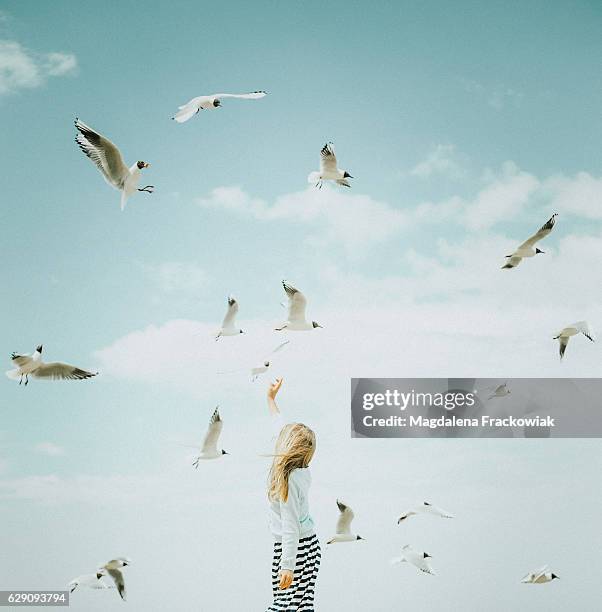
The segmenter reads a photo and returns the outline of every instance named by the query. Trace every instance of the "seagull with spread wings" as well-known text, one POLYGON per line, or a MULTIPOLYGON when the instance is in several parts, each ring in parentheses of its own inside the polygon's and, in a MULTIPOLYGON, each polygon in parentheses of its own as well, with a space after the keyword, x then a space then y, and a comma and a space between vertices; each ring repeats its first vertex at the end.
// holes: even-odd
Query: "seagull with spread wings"
POLYGON ((525 575, 521 581, 522 583, 533 584, 544 584, 550 582, 555 579, 559 578, 557 575, 550 571, 548 566, 546 565, 535 572, 530 572, 526 575, 525 575))
POLYGON ((283 279, 282 284, 288 299, 288 317, 286 322, 280 327, 275 329, 278 331, 286 330, 293 331, 305 331, 323 327, 315 321, 310 322, 306 320, 306 312, 307 300, 303 293, 291 285, 287 284, 283 279))
POLYGON ((321 189, 323 181, 328 180, 334 181, 338 184, 347 187, 351 187, 350 183, 345 179, 354 178, 346 171, 338 168, 333 143, 326 143, 322 148, 320 154, 320 170, 313 172, 308 175, 308 182, 321 189))
POLYGON ((429 514, 443 518, 454 518, 452 514, 426 501, 404 512, 398 519, 398 524, 404 521, 411 516, 419 514, 429 514))
POLYGON ((97 576, 99 579, 103 576, 107 574, 112 578, 122 600, 126 601, 126 591, 124 577, 121 570, 125 567, 131 565, 131 561, 127 558, 123 557, 119 557, 108 562, 97 570, 97 576))
POLYGON ((364 538, 351 532, 351 524, 354 518, 354 513, 351 508, 342 502, 338 500, 336 501, 339 511, 339 516, 336 527, 336 533, 326 544, 330 544, 363 540, 364 538))
POLYGON ((195 460, 192 465, 198 469, 199 462, 202 460, 210 460, 219 458, 228 453, 224 450, 218 450, 217 445, 223 426, 223 422, 221 419, 219 412, 219 406, 216 407, 209 422, 209 426, 202 445, 200 449, 200 454, 195 460))
POLYGON ((138 161, 129 168, 125 164, 118 148, 111 141, 76 118, 75 125, 79 132, 74 140, 89 159, 91 159, 97 167, 107 183, 122 193, 121 200, 121 210, 124 210, 128 198, 137 191, 149 193, 153 192, 154 186, 148 185, 142 188, 138 188, 141 171, 151 165, 143 161, 138 161))
POLYGON ((431 555, 425 552, 420 552, 416 551, 409 545, 402 546, 402 555, 391 560, 392 565, 406 562, 411 564, 424 573, 435 575, 428 559, 432 558, 431 555))
POLYGON ((221 328, 216 337, 216 341, 223 336, 235 336, 244 333, 243 330, 236 327, 235 319, 239 309, 239 304, 232 296, 228 296, 228 308, 222 324, 221 328))
POLYGON ((99 374, 87 371, 74 366, 59 362, 44 363, 41 358, 43 346, 39 345, 36 349, 33 354, 26 354, 22 355, 13 352, 11 356, 12 361, 18 367, 5 373, 11 379, 15 380, 19 379, 19 384, 23 383, 23 377, 25 377, 25 386, 28 384, 30 376, 37 379, 63 380, 72 379, 78 380, 90 378, 99 374))
POLYGON ((511 254, 506 256, 507 262, 501 269, 509 269, 517 267, 523 259, 535 256, 537 254, 543 254, 545 253, 538 248, 534 248, 535 244, 550 234, 554 226, 557 215, 556 212, 536 233, 523 243, 511 254))
POLYGON ((264 97, 268 94, 264 91, 249 92, 251 93, 238 94, 220 93, 196 97, 192 99, 184 105, 180 106, 178 111, 172 119, 179 123, 183 123, 187 121, 201 110, 211 110, 222 107, 221 100, 225 98, 254 99, 259 99, 264 97))
POLYGON ((580 333, 593 342, 595 341, 593 333, 587 321, 579 321, 562 329, 553 339, 559 340, 559 347, 560 359, 563 358, 570 337, 577 335, 580 333))

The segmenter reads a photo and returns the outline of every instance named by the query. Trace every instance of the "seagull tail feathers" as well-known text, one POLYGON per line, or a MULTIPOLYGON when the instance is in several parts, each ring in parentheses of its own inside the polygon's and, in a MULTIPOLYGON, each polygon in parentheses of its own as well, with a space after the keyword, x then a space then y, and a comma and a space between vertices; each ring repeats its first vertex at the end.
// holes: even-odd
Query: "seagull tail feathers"
POLYGON ((307 182, 315 185, 320 179, 320 173, 316 171, 314 171, 309 174, 307 178, 307 182))
POLYGON ((20 378, 19 370, 18 369, 14 369, 12 370, 6 371, 6 375, 9 379, 14 380, 16 380, 20 378))
POLYGON ((199 111, 195 108, 192 108, 188 106, 180 107, 180 110, 174 115, 172 119, 178 123, 183 123, 187 121, 199 111))

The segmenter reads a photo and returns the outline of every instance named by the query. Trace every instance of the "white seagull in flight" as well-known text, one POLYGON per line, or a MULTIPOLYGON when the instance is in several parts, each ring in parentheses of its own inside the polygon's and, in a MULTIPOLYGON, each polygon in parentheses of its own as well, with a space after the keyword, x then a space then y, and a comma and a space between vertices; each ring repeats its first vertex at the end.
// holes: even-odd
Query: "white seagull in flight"
POLYGON ((183 123, 187 121, 201 110, 212 110, 222 106, 221 100, 225 98, 258 99, 266 96, 268 94, 264 91, 256 91, 251 93, 239 94, 220 93, 196 97, 192 99, 184 105, 179 107, 178 111, 172 119, 179 123, 183 123))
POLYGON ((18 367, 5 373, 11 379, 15 380, 19 379, 19 384, 23 383, 23 377, 25 377, 25 386, 29 381, 29 376, 38 379, 49 379, 54 380, 63 379, 86 379, 97 375, 98 372, 93 373, 74 366, 59 362, 44 363, 41 358, 43 345, 39 345, 36 349, 33 354, 22 355, 13 352, 11 356, 12 361, 18 367))
POLYGON ((149 193, 153 192, 154 186, 148 185, 142 188, 138 188, 141 171, 151 165, 143 161, 138 161, 129 168, 125 164, 119 150, 115 144, 76 118, 75 125, 79 132, 75 139, 81 149, 94 163, 100 171, 107 183, 121 192, 121 210, 123 211, 129 197, 137 191, 149 193))
POLYGON ((224 450, 218 450, 217 445, 223 426, 223 422, 220 417, 219 410, 219 406, 216 407, 209 422, 209 426, 200 450, 200 454, 195 460, 192 465, 197 468, 201 460, 210 460, 219 458, 228 453, 224 450))
POLYGON ((407 562, 413 565, 421 571, 428 574, 435 575, 428 559, 433 558, 428 553, 415 551, 411 546, 405 545, 402 549, 402 555, 391 560, 391 565, 400 563, 407 562))
POLYGON ((559 347, 560 359, 562 359, 564 355, 570 337, 581 333, 591 341, 594 342, 594 336, 587 321, 580 321, 562 329, 553 339, 559 339, 559 347))
POLYGON ((524 242, 511 254, 506 256, 507 260, 506 264, 501 269, 509 269, 517 267, 523 259, 535 256, 537 254, 541 254, 545 253, 538 248, 533 248, 535 244, 552 232, 557 214, 553 214, 551 218, 532 236, 524 242))
POLYGON ((235 319, 239 309, 239 304, 232 296, 228 296, 228 309, 222 324, 221 328, 216 337, 216 341, 223 336, 235 336, 244 333, 243 330, 236 327, 235 319))
POLYGON ((555 579, 559 578, 557 575, 550 571, 547 565, 536 571, 531 572, 524 576, 521 582, 531 584, 542 584, 550 582, 555 579))
POLYGON ((399 524, 411 516, 419 514, 429 514, 443 518, 455 518, 452 514, 426 501, 422 504, 418 505, 406 511, 399 517, 397 522, 399 524))
POLYGON ((104 575, 108 574, 113 580, 121 598, 125 601, 126 599, 126 589, 123 574, 121 570, 125 567, 131 565, 131 561, 127 558, 123 557, 119 557, 108 562, 97 571, 97 576, 99 579, 104 575))
POLYGON ((345 179, 353 177, 346 171, 338 168, 334 148, 332 143, 327 143, 321 148, 320 167, 320 171, 313 172, 308 175, 308 183, 314 184, 321 189, 323 181, 328 180, 334 181, 338 184, 347 187, 351 187, 350 183, 345 179))
POLYGON ((336 527, 336 533, 326 544, 330 544, 355 541, 358 540, 363 540, 364 538, 351 532, 351 524, 354 518, 354 514, 351 508, 337 499, 337 505, 340 512, 336 527))
POLYGON ((306 319, 306 312, 307 300, 303 293, 291 285, 287 284, 285 280, 281 282, 288 298, 288 319, 282 326, 276 329, 276 331, 288 330, 291 331, 302 331, 311 330, 322 326, 315 321, 308 322, 306 319))

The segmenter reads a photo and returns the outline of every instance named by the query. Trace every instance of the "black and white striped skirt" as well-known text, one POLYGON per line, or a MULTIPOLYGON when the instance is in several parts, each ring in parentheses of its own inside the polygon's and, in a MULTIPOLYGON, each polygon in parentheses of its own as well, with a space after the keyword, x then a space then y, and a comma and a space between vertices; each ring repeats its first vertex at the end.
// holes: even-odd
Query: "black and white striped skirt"
POLYGON ((321 558, 321 548, 316 534, 299 540, 293 581, 290 587, 284 590, 279 589, 280 578, 279 574, 282 551, 282 545, 279 541, 274 543, 274 553, 272 571, 273 602, 266 612, 314 612, 314 591, 321 558))

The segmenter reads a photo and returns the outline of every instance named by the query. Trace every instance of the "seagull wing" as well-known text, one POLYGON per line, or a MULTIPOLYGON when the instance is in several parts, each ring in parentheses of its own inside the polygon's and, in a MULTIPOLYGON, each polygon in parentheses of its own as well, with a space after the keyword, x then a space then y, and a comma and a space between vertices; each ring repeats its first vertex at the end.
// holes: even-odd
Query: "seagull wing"
POLYGON ((429 505, 425 505, 427 512, 443 518, 454 518, 454 516, 450 513, 438 507, 431 504, 427 504, 429 505))
POLYGON ((351 187, 350 183, 345 179, 339 179, 335 181, 338 184, 342 186, 351 187))
POLYGON ((35 378, 42 379, 62 380, 73 379, 87 379, 95 376, 99 373, 93 373, 68 364, 57 362, 53 362, 51 363, 43 364, 34 370, 30 375, 35 378))
POLYGON ((535 581, 549 571, 549 565, 545 565, 536 571, 531 573, 532 577, 532 580, 535 581))
POLYGON ((271 352, 271 354, 273 354, 279 351, 285 346, 290 343, 290 340, 286 340, 280 344, 274 349, 271 352))
POLYGON ((399 524, 411 516, 415 515, 416 513, 417 512, 411 510, 403 513, 398 519, 397 523, 399 524))
POLYGON ((216 406, 209 423, 209 427, 205 436, 201 450, 201 452, 206 453, 217 452, 217 443, 222 430, 223 424, 219 414, 219 406, 216 406))
POLYGON ((502 268, 503 269, 509 269, 514 268, 518 266, 522 260, 522 258, 518 256, 510 256, 509 258, 508 256, 506 263, 502 268))
POLYGON ((291 322, 295 321, 304 322, 305 320, 305 313, 307 302, 305 296, 297 289, 283 281, 283 287, 287 295, 289 301, 288 308, 288 321, 291 322))
POLYGON ((593 342, 594 338, 593 333, 587 321, 579 321, 571 326, 575 328, 581 333, 593 342))
POLYGON ((557 215, 558 214, 554 214, 536 233, 518 247, 521 248, 528 248, 532 247, 539 241, 548 235, 552 230, 554 226, 557 215))
POLYGON ((321 157, 320 162, 320 170, 321 174, 328 172, 336 172, 337 168, 337 161, 336 157, 332 143, 326 143, 322 148, 320 153, 321 157))
POLYGON ((219 99, 222 98, 229 98, 252 99, 259 99, 265 97, 268 93, 264 91, 256 91, 254 92, 239 94, 221 93, 215 94, 210 97, 219 99))
POLYGON ((210 96, 200 96, 192 99, 184 105, 180 106, 178 111, 172 119, 179 123, 183 123, 189 120, 193 116, 200 111, 200 105, 211 98, 210 96))
POLYGON ((560 358, 562 359, 565 353, 567 345, 568 345, 569 337, 563 336, 558 337, 559 343, 559 348, 560 358))
POLYGON ((124 578, 122 573, 119 569, 113 568, 107 570, 108 573, 114 581, 122 600, 126 601, 126 592, 124 578))
POLYGON ((31 362, 33 359, 31 355, 20 355, 16 353, 12 353, 11 358, 11 359, 17 366, 21 367, 31 362))
POLYGON ((239 309, 239 305, 237 301, 232 297, 228 297, 228 309, 222 324, 222 327, 225 328, 233 327, 235 323, 235 318, 237 314, 239 309))
POLYGON ((336 534, 351 534, 351 523, 354 517, 354 514, 351 508, 338 500, 337 501, 337 505, 339 509, 340 513, 337 523, 336 528, 336 534))
POLYGON ((129 174, 129 170, 125 164, 118 148, 109 140, 76 118, 75 125, 79 132, 75 140, 84 153, 94 162, 103 175, 107 182, 118 189, 122 189, 129 174))

